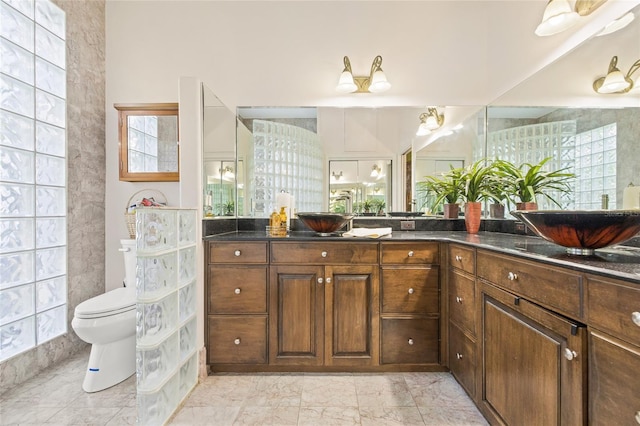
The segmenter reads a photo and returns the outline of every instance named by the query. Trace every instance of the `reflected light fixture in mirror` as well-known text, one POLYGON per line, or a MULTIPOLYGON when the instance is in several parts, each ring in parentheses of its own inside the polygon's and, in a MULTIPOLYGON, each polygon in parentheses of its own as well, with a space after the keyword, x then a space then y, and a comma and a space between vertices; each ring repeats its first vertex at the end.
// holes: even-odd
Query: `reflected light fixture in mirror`
POLYGON ((420 114, 419 118, 420 120, 420 124, 418 129, 416 133, 417 136, 423 136, 428 134, 432 131, 437 129, 444 124, 444 114, 439 114, 435 107, 429 107, 425 113, 420 114))
POLYGON ((372 168, 372 170, 370 174, 370 177, 372 177, 376 178, 380 176, 381 169, 380 168, 377 164, 374 164, 372 168))
POLYGON ((611 60, 608 71, 606 76, 598 79, 593 82, 593 87, 596 92, 602 94, 617 94, 629 92, 634 86, 634 82, 632 78, 633 74, 640 69, 640 59, 633 64, 626 75, 621 72, 617 66, 618 57, 614 56, 611 60))
POLYGON ((343 172, 341 171, 338 173, 337 174, 334 170, 332 173, 332 178, 337 181, 341 179, 343 175, 343 172))
POLYGON ((388 90, 391 86, 386 77, 381 67, 382 57, 379 55, 374 58, 369 76, 353 76, 351 65, 348 56, 343 57, 344 68, 340 76, 336 90, 341 93, 380 93, 388 90))
POLYGON ((634 12, 629 12, 620 18, 613 21, 607 25, 603 29, 603 30, 599 32, 596 36, 602 36, 610 34, 615 32, 624 28, 632 22, 635 18, 634 12))

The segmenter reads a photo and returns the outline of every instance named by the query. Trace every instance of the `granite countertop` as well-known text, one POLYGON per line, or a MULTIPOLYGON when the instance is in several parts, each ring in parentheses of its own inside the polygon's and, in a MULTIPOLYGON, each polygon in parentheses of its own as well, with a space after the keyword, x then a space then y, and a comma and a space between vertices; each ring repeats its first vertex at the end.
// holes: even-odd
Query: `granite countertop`
POLYGON ((236 241, 240 240, 253 241, 361 241, 435 241, 454 242, 468 245, 560 266, 580 271, 622 279, 640 284, 640 247, 616 246, 597 250, 595 255, 588 256, 568 255, 564 248, 537 237, 490 232, 481 232, 477 234, 471 234, 461 231, 393 231, 392 235, 376 239, 335 236, 321 237, 312 232, 300 231, 291 231, 287 237, 267 237, 264 231, 239 231, 207 236, 204 241, 236 241))

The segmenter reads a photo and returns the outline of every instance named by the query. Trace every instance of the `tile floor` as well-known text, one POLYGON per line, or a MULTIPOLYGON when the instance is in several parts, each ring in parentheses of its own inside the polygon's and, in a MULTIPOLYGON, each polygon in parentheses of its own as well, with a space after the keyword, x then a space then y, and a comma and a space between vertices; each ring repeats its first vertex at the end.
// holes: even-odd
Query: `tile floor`
MULTIPOLYGON (((210 376, 193 391, 180 410, 170 421, 169 425, 272 425, 276 426, 297 425, 385 425, 488 425, 484 419, 455 380, 447 373, 326 374, 264 374, 223 374, 210 376)), ((131 377, 119 385, 98 393, 88 394, 80 389, 88 356, 87 351, 75 356, 15 389, 0 395, 0 425, 36 424, 41 425, 135 425, 135 377, 131 377)))

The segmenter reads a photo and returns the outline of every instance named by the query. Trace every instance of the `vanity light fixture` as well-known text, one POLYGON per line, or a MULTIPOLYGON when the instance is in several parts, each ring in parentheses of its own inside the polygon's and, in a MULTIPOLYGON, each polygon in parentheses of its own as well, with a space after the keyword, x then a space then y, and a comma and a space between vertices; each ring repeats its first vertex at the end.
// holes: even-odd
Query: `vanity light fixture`
POLYGON ((379 177, 381 172, 381 168, 376 164, 374 164, 371 171, 370 176, 375 178, 379 177))
POLYGON ((374 58, 369 76, 353 76, 351 65, 348 56, 344 56, 344 69, 340 77, 336 90, 342 93, 379 93, 388 90, 391 86, 386 77, 381 67, 382 57, 379 55, 374 58))
POLYGON ((575 5, 575 10, 571 8, 568 0, 549 0, 543 15, 542 21, 535 30, 535 34, 539 36, 548 36, 556 34, 566 30, 576 24, 579 20, 581 16, 586 16, 590 14, 607 0, 576 0, 575 5))
POLYGON ((606 25, 596 36, 602 36, 610 34, 624 28, 632 22, 635 18, 634 12, 628 12, 628 13, 606 25))
POLYGON ((341 171, 338 173, 337 174, 334 170, 332 173, 332 178, 337 181, 341 179, 343 175, 343 172, 341 171))
POLYGON ((437 129, 443 125, 444 121, 444 114, 439 114, 435 107, 429 107, 425 113, 421 113, 419 117, 420 121, 419 127, 416 133, 417 136, 424 136, 428 134, 432 131, 437 129))
POLYGON ((221 168, 219 169, 219 173, 220 172, 222 176, 229 178, 234 177, 233 168, 229 166, 225 166, 227 167, 221 168))
POLYGON ((631 78, 634 73, 640 69, 640 59, 633 64, 625 76, 617 67, 618 56, 613 56, 606 76, 598 79, 593 82, 593 87, 596 92, 601 94, 605 94, 628 93, 634 86, 634 80, 631 78))

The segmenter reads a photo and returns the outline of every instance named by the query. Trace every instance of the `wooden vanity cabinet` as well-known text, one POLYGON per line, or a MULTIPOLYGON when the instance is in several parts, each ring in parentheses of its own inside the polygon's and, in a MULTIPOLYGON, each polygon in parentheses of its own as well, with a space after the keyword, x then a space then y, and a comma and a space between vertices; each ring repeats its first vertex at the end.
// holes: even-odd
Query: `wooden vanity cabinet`
POLYGON ((381 331, 380 346, 380 365, 427 365, 440 366, 440 275, 439 271, 440 255, 440 244, 435 242, 380 242, 380 327, 381 331))
POLYGON ((587 337, 586 327, 578 322, 544 308, 541 304, 562 306, 565 312, 582 312, 581 276, 572 272, 479 250, 477 256, 477 270, 480 288, 481 327, 479 331, 482 355, 481 373, 482 383, 479 407, 492 424, 521 425, 587 425, 587 337), (551 287, 555 287, 555 293, 566 291, 576 305, 563 301, 551 301, 546 293, 551 287), (576 287, 577 294, 569 294, 568 289, 576 287), (576 281, 564 281, 570 276, 576 281))
POLYGON ((267 341, 268 310, 267 305, 268 277, 268 244, 264 242, 210 242, 207 246, 207 284, 206 288, 207 314, 206 326, 208 363, 215 369, 217 365, 233 365, 244 364, 249 365, 266 364, 268 360, 267 341))
POLYGON ((587 276, 587 310, 589 329, 589 423, 593 425, 640 425, 640 286, 616 280, 593 276, 587 276))
POLYGON ((269 359, 271 365, 304 366, 334 366, 369 367, 378 365, 378 345, 379 338, 378 315, 378 244, 366 242, 312 242, 272 242, 271 246, 269 359))
POLYGON ((452 373, 467 392, 472 399, 476 399, 478 380, 477 328, 481 322, 478 315, 476 290, 475 267, 476 256, 475 249, 455 244, 449 244, 447 248, 448 274, 447 295, 449 347, 448 354, 448 365, 452 373))

